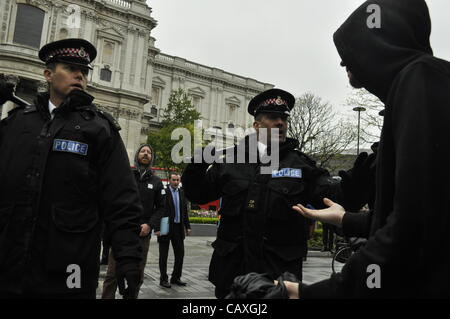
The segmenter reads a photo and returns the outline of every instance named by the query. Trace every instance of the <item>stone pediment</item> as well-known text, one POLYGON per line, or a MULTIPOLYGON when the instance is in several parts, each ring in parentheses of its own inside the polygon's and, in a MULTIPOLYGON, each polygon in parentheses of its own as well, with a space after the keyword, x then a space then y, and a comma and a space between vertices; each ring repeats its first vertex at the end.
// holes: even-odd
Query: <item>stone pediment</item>
POLYGON ((152 85, 164 88, 166 85, 166 83, 161 77, 157 76, 155 77, 154 77, 152 81, 152 85))
POLYGON ((123 42, 124 38, 124 35, 114 27, 113 26, 109 26, 109 27, 102 28, 97 30, 98 36, 101 37, 114 40, 118 42, 123 42))
POLYGON ((239 106, 241 105, 241 100, 235 96, 230 97, 225 99, 226 104, 233 104, 239 106))
POLYGON ((203 97, 207 94, 206 93, 202 88, 198 87, 194 88, 192 88, 188 90, 188 94, 191 95, 193 95, 203 97))

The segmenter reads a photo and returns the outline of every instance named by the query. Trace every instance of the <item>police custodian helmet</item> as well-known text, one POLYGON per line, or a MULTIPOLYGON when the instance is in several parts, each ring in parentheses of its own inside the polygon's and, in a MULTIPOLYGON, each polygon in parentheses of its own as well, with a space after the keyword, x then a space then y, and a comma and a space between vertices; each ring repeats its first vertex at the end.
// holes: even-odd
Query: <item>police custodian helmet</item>
POLYGON ((290 111, 294 107, 295 103, 295 97, 290 93, 280 89, 270 89, 259 94, 252 99, 249 103, 248 107, 248 111, 252 116, 256 116, 260 113, 278 113, 286 116, 290 116, 290 111))
POLYGON ((50 63, 57 62, 82 66, 86 67, 92 70, 93 69, 90 63, 97 57, 97 50, 89 41, 82 39, 72 38, 70 39, 66 39, 53 42, 47 44, 42 47, 39 52, 39 57, 46 65, 50 63))

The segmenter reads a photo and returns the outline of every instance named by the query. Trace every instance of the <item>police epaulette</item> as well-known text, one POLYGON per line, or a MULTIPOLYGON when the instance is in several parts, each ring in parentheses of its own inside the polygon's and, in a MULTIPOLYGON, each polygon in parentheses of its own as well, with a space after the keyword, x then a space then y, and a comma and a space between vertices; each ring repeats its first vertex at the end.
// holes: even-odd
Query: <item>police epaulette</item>
POLYGON ((102 117, 106 119, 117 131, 119 131, 121 130, 121 126, 119 124, 112 115, 107 112, 103 111, 104 110, 99 110, 97 109, 98 114, 102 117))

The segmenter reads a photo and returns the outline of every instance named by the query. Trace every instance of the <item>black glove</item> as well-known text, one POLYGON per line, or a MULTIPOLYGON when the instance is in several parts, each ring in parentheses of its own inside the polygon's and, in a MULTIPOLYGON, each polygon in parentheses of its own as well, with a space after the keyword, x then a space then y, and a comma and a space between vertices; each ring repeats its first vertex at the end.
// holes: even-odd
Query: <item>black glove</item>
POLYGON ((346 208, 352 210, 359 210, 363 205, 367 203, 369 195, 370 187, 374 181, 374 171, 375 167, 374 165, 376 157, 376 152, 369 155, 365 152, 361 152, 358 156, 352 169, 348 171, 339 171, 339 176, 342 178, 341 185, 345 195, 345 202, 348 203, 346 208))
POLYGON ((91 105, 94 98, 93 96, 89 94, 82 90, 74 89, 67 95, 67 96, 64 101, 62 105, 61 105, 63 108, 74 109, 78 107, 91 105))
POLYGON ((0 105, 2 105, 7 101, 8 101, 13 94, 14 92, 14 84, 6 82, 7 81, 1 80, 0 81, 0 105))
POLYGON ((116 262, 116 275, 119 291, 119 292, 123 297, 125 299, 137 299, 139 291, 138 287, 140 280, 141 273, 139 263, 136 259, 125 259, 116 262), (128 286, 125 289, 125 280, 128 286))
POLYGON ((296 276, 288 272, 286 272, 277 278, 278 284, 275 286, 273 279, 267 274, 260 274, 252 272, 246 275, 236 277, 231 287, 231 291, 226 297, 226 299, 289 299, 287 289, 283 281, 299 282, 296 276))

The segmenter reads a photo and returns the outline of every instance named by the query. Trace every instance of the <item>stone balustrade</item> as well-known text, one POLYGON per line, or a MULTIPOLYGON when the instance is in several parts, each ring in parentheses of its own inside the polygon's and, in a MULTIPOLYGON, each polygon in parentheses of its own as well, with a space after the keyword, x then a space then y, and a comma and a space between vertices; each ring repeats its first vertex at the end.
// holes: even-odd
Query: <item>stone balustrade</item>
POLYGON ((203 74, 213 75, 224 80, 245 86, 250 86, 264 91, 266 85, 255 80, 247 78, 227 72, 217 68, 213 68, 192 62, 182 58, 172 56, 165 54, 161 53, 156 56, 156 61, 162 64, 172 66, 176 65, 177 66, 188 70, 192 70, 198 73, 203 74))
POLYGON ((132 8, 131 7, 131 2, 126 0, 105 0, 105 1, 114 5, 118 6, 128 9, 132 8))

